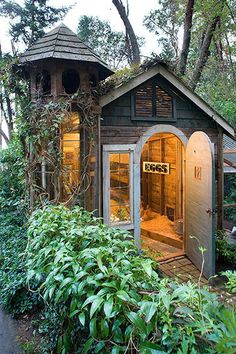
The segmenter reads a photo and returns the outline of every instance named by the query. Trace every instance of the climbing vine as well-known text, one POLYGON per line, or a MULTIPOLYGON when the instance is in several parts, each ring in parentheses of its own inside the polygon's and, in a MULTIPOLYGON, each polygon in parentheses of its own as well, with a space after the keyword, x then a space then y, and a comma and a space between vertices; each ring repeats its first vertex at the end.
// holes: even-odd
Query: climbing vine
POLYGON ((25 133, 27 137, 27 162, 26 175, 27 183, 30 195, 30 203, 32 208, 36 206, 41 206, 47 202, 55 203, 62 202, 66 204, 74 204, 79 203, 83 205, 86 200, 86 194, 93 187, 94 179, 91 172, 92 166, 91 161, 96 162, 94 158, 94 148, 97 142, 97 126, 99 110, 96 111, 97 104, 95 94, 80 89, 76 94, 51 100, 42 97, 31 103, 28 107, 27 115, 29 118, 25 126, 25 133), (73 172, 63 162, 65 157, 63 153, 62 141, 64 136, 70 133, 78 133, 79 154, 75 157, 78 161, 79 168, 77 181, 74 181, 73 172))

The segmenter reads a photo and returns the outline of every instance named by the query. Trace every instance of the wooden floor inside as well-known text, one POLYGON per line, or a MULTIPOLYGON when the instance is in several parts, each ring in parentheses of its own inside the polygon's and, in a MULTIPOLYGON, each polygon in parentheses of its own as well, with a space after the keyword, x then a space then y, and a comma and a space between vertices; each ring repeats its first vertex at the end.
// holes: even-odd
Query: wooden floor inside
POLYGON ((141 237, 142 249, 148 253, 158 261, 175 257, 185 254, 183 250, 172 246, 162 242, 150 238, 143 235, 141 235, 141 237))
POLYGON ((179 256, 184 254, 183 249, 183 241, 181 237, 177 233, 175 227, 175 223, 169 220, 166 215, 161 215, 157 213, 152 213, 152 217, 148 220, 143 220, 141 223, 141 232, 142 248, 150 253, 153 253, 154 257, 159 260, 162 259, 167 259, 175 256, 179 256))

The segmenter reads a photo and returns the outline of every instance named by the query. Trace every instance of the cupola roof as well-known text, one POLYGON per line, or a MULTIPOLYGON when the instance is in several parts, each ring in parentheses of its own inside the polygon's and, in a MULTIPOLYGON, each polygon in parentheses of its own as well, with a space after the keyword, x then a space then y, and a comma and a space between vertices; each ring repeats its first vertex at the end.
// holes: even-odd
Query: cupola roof
POLYGON ((70 60, 84 62, 88 62, 93 63, 98 66, 100 73, 100 79, 104 79, 114 73, 101 58, 88 46, 72 31, 66 26, 63 23, 44 35, 43 37, 38 40, 20 56, 20 64, 25 64, 41 60, 53 58, 53 59, 70 60))

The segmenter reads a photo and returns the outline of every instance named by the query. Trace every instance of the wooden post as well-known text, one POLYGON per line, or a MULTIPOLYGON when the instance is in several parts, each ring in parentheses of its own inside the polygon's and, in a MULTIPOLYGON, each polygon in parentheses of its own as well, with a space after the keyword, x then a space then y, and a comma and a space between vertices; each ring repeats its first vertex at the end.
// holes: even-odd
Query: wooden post
POLYGON ((224 169, 223 148, 223 135, 222 128, 219 128, 219 131, 217 145, 217 162, 218 160, 217 166, 218 170, 217 171, 217 182, 218 180, 217 187, 217 227, 218 231, 223 229, 224 209, 223 211, 224 191, 224 169))

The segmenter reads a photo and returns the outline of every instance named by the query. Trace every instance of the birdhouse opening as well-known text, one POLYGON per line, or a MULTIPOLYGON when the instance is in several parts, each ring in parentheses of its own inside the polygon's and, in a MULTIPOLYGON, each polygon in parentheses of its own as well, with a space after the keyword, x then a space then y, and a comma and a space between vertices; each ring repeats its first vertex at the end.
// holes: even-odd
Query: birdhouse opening
POLYGON ((76 93, 79 88, 80 84, 80 77, 77 71, 73 69, 67 69, 69 70, 65 70, 62 74, 62 83, 64 90, 66 94, 72 94, 76 93))
POLYGON ((141 231, 142 247, 156 253, 162 258, 182 253, 183 249, 183 189, 183 147, 182 143, 174 134, 164 133, 158 133, 149 138, 143 147, 141 157, 141 162, 140 166, 141 170, 141 231))

